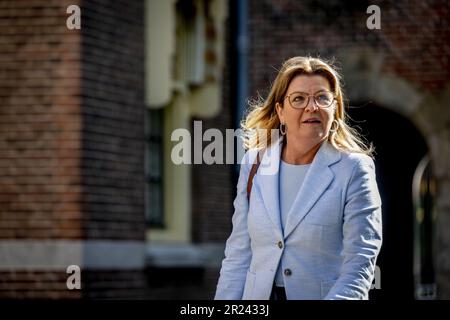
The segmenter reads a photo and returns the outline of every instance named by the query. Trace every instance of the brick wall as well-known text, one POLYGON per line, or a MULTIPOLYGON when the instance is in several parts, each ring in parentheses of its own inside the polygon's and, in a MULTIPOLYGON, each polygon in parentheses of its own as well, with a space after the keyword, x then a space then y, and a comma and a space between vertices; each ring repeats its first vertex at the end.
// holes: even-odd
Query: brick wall
POLYGON ((28 299, 77 299, 81 298, 100 299, 124 299, 149 298, 149 292, 146 275, 140 270, 130 270, 126 271, 106 270, 97 271, 87 270, 82 272, 81 277, 82 281, 81 286, 82 290, 67 290, 66 284, 67 276, 66 272, 44 271, 38 271, 20 270, 22 271, 0 272, 0 297, 11 299, 15 298, 28 299))
POLYGON ((154 268, 149 268, 147 271, 147 276, 151 290, 148 294, 147 298, 157 300, 178 300, 182 299, 199 300, 210 300, 214 298, 217 280, 218 272, 217 268, 201 267, 196 268, 164 268, 160 269, 154 268))
MULTIPOLYGON (((235 187, 233 183, 233 165, 217 164, 210 165, 204 164, 197 164, 192 166, 192 234, 193 242, 199 243, 212 242, 224 243, 228 236, 231 230, 231 226, 230 219, 233 213, 233 198, 235 195, 235 187)), ((223 104, 223 108, 220 115, 213 119, 203 120, 202 124, 204 131, 210 128, 215 128, 220 130, 225 138, 225 129, 234 127, 231 118, 229 104, 223 104)), ((203 144, 207 146, 210 142, 203 144)))
POLYGON ((81 291, 77 290, 67 290, 66 284, 67 278, 67 274, 64 272, 46 271, 18 270, 19 271, 0 272, 0 297, 3 299, 7 298, 8 299, 18 298, 25 299, 78 299, 82 297, 81 291))
MULTIPOLYGON (((118 240, 144 241, 145 233, 143 198, 144 186, 143 140, 144 136, 144 34, 143 1, 29 1, 0 1, 0 239, 7 240, 118 240), (77 3, 81 8, 81 30, 68 30, 66 26, 66 7, 77 3)), ((145 276, 143 270, 82 270, 83 291, 68 291, 65 286, 67 277, 66 271, 24 270, 20 269, 0 271, 0 297, 44 298, 111 297, 140 297, 144 296, 145 276)))
POLYGON ((86 223, 84 230, 86 238, 95 238, 144 240, 145 234, 144 211, 144 36, 143 1, 84 1, 81 8, 83 13, 82 40, 82 120, 83 124, 82 136, 81 173, 83 184, 83 212, 86 223))
POLYGON ((56 1, 44 2, 34 1, 30 2, 2 1, 0 5, 1 24, 0 51, 0 230, 0 238, 81 238, 81 190, 80 167, 81 143, 80 76, 80 54, 81 50, 80 35, 78 31, 68 31, 65 24, 66 15, 64 2, 56 1))
POLYGON ((385 56, 383 62, 385 72, 401 76, 422 88, 433 90, 441 89, 447 84, 450 73, 449 60, 450 47, 447 40, 450 32, 448 19, 449 7, 446 1, 333 1, 263 1, 249 0, 250 59, 249 64, 250 92, 253 97, 258 91, 267 95, 270 81, 276 76, 276 70, 284 60, 292 56, 303 55, 321 56, 327 58, 337 55, 340 50, 357 50, 364 48, 382 51, 385 56), (369 16, 365 11, 370 4, 378 4, 381 9, 381 30, 368 30, 365 22, 369 16))

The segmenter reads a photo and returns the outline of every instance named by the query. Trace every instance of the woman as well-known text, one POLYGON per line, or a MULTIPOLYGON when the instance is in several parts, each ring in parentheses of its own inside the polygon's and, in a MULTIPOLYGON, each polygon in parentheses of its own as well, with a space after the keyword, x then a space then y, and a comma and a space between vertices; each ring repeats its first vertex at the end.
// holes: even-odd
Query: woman
POLYGON ((285 62, 273 84, 267 100, 253 108, 242 124, 247 133, 254 129, 279 129, 282 136, 278 139, 261 139, 248 133, 245 138, 245 143, 249 150, 242 161, 236 196, 234 203, 233 230, 227 242, 215 299, 367 299, 374 276, 375 265, 382 241, 381 202, 376 182, 374 162, 370 156, 372 150, 365 146, 354 130, 347 125, 343 102, 343 95, 337 71, 323 60, 307 57, 294 57, 285 62), (247 191, 251 169, 256 161, 258 150, 263 150, 261 164, 267 163, 276 170, 263 170, 262 166, 252 178, 251 190, 247 191))

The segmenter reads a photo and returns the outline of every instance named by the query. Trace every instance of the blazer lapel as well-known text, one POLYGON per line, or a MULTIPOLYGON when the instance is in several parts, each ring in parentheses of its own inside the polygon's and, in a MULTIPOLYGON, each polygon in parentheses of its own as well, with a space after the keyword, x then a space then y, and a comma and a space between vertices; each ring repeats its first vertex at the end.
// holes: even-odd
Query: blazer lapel
POLYGON ((290 234, 303 219, 330 184, 334 178, 334 174, 329 167, 332 164, 340 160, 341 154, 333 146, 326 141, 324 141, 318 151, 308 171, 301 188, 296 197, 288 214, 285 227, 284 238, 287 238, 290 234))
POLYGON ((259 190, 260 190, 264 205, 269 216, 275 228, 278 232, 281 239, 283 234, 281 226, 279 203, 279 168, 281 152, 281 143, 283 139, 282 136, 268 148, 265 152, 255 177, 254 184, 258 185, 259 190))

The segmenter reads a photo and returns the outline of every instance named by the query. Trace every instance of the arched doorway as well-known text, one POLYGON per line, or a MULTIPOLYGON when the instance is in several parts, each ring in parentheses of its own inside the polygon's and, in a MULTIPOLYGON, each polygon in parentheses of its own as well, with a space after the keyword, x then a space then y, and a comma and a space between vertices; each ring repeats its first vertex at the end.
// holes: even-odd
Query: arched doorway
POLYGON ((368 141, 373 142, 376 149, 375 159, 378 185, 382 199, 383 219, 383 246, 377 262, 380 276, 379 283, 381 288, 370 291, 370 299, 414 299, 414 276, 413 272, 414 228, 414 211, 412 191, 413 177, 420 162, 428 151, 425 140, 417 129, 408 119, 397 113, 374 104, 357 107, 351 107, 347 110, 351 118, 350 123, 354 126, 359 127, 360 131, 368 141))
POLYGON ((435 228, 437 216, 434 203, 436 192, 436 184, 429 156, 427 155, 422 159, 417 168, 414 176, 413 185, 414 219, 414 267, 415 289, 415 299, 428 300, 436 299, 437 295, 437 289, 435 275, 435 261, 434 257, 436 253, 436 235, 435 228))

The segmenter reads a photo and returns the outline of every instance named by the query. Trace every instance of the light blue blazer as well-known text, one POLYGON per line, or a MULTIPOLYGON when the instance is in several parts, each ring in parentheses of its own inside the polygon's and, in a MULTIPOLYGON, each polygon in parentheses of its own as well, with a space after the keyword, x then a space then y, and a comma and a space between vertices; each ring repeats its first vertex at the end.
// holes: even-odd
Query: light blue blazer
POLYGON ((255 299, 260 300, 269 300, 279 262, 283 270, 290 269, 287 273, 283 272, 284 281, 287 299, 367 299, 374 276, 376 260, 382 243, 382 230, 381 201, 376 181, 374 162, 369 156, 356 153, 344 153, 337 150, 327 141, 322 143, 309 169, 302 186, 298 193, 287 218, 284 234, 281 227, 279 206, 278 171, 282 147, 282 137, 271 145, 266 151, 254 180, 249 204, 247 197, 247 181, 251 167, 256 157, 256 150, 249 150, 242 160, 234 205, 235 211, 232 219, 233 227, 232 232, 226 243, 225 253, 214 299, 225 300, 255 299))

